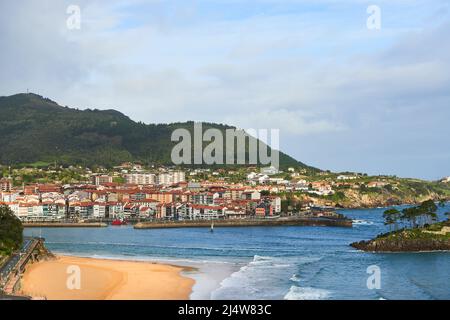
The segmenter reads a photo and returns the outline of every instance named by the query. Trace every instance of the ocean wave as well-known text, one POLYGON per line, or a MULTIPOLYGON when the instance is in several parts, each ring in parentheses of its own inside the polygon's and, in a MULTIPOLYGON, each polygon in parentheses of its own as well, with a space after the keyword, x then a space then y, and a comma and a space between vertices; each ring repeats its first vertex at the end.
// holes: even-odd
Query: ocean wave
POLYGON ((294 273, 290 279, 291 281, 296 282, 300 282, 300 276, 296 274, 295 275, 294 273))
MULTIPOLYGON (((264 248, 258 247, 251 247, 241 248, 233 246, 234 247, 218 247, 196 246, 171 245, 167 244, 160 244, 130 243, 114 242, 92 241, 79 241, 75 242, 63 241, 46 241, 46 244, 50 246, 91 246, 108 247, 108 248, 112 246, 117 247, 123 247, 153 249, 160 249, 189 250, 198 250, 220 252, 246 252, 253 253, 257 252, 266 253, 266 252, 279 254, 284 253, 292 253, 292 249, 273 249, 265 247, 264 248)), ((256 255, 260 259, 262 260, 266 257, 256 255)))
POLYGON ((357 225, 374 225, 374 222, 360 219, 355 219, 351 221, 354 223, 352 224, 357 225))
POLYGON ((309 287, 304 287, 292 286, 289 291, 284 297, 285 300, 321 300, 328 299, 330 296, 330 291, 322 289, 315 288, 309 287))
POLYGON ((195 259, 165 257, 155 256, 128 255, 120 254, 115 255, 111 254, 102 254, 78 252, 52 251, 58 255, 74 257, 90 258, 94 259, 115 260, 119 260, 142 262, 166 263, 171 264, 183 266, 188 265, 211 264, 236 265, 236 262, 230 261, 195 259))
POLYGON ((284 295, 283 288, 279 285, 283 283, 288 283, 289 279, 298 266, 294 262, 284 257, 276 257, 255 255, 251 261, 244 265, 238 270, 222 281, 219 288, 213 291, 211 295, 212 299, 282 299, 284 295))
POLYGON ((254 255, 253 260, 253 262, 268 261, 274 260, 273 259, 273 257, 267 256, 254 255))

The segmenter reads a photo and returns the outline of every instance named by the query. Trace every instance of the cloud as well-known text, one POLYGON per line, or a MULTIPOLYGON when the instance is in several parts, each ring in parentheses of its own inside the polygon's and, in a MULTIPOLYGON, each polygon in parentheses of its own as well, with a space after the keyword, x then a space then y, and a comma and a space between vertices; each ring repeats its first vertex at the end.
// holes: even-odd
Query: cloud
POLYGON ((367 1, 271 1, 142 1, 78 1, 82 11, 82 28, 78 31, 67 30, 65 23, 68 16, 65 9, 72 1, 24 0, 19 3, 3 1, 0 5, 0 39, 2 46, 0 53, 0 93, 4 95, 30 90, 50 97, 66 105, 77 107, 116 108, 136 120, 147 122, 170 122, 191 120, 227 123, 244 128, 281 128, 283 149, 300 159, 316 166, 338 170, 354 170, 436 178, 440 175, 448 175, 444 162, 450 158, 440 151, 450 133, 445 121, 450 115, 450 44, 446 40, 450 30, 448 8, 439 1, 380 1, 383 17, 382 30, 375 32, 365 29, 367 1), (427 169, 423 165, 425 160, 417 155, 419 149, 430 155, 427 169), (405 164, 405 156, 417 159, 405 164))

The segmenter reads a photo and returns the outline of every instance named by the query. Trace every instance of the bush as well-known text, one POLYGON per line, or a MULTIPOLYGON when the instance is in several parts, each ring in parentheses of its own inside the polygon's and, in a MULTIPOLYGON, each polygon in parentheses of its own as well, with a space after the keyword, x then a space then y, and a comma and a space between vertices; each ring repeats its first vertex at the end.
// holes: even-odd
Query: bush
POLYGON ((23 241, 23 227, 21 222, 7 206, 0 206, 0 254, 4 254, 9 255, 13 251, 19 249, 23 241))

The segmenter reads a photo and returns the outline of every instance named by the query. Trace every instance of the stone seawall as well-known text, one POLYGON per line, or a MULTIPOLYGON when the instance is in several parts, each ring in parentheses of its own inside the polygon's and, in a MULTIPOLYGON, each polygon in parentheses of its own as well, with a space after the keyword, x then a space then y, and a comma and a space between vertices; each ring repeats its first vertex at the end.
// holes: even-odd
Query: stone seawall
POLYGON ((105 223, 54 223, 48 222, 50 223, 23 223, 23 227, 28 228, 97 228, 105 227, 109 226, 105 223))
POLYGON ((262 226, 266 227, 285 226, 321 226, 344 227, 352 227, 352 220, 348 219, 314 218, 298 218, 296 219, 277 219, 272 220, 268 219, 254 220, 225 220, 203 221, 188 221, 166 222, 148 222, 138 223, 133 227, 136 229, 150 229, 173 228, 197 228, 199 227, 210 228, 212 223, 214 223, 214 227, 247 227, 262 226))

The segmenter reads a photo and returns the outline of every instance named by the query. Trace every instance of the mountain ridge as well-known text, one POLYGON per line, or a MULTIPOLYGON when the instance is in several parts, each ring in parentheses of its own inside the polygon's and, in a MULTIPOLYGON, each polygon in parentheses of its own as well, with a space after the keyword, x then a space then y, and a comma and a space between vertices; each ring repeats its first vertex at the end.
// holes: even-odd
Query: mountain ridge
MULTIPOLYGON (((172 131, 178 128, 185 128, 193 132, 194 121, 168 123, 148 124, 134 121, 122 112, 112 109, 103 110, 95 109, 86 109, 82 110, 59 105, 57 102, 34 93, 22 93, 13 95, 0 97, 0 164, 13 165, 43 161, 51 162, 56 161, 62 164, 76 164, 113 166, 126 161, 138 161, 151 164, 171 165, 170 154, 175 143, 170 140, 172 131)), ((287 155, 280 151, 280 167, 284 168, 290 166, 313 170, 317 170, 287 155)), ((222 131, 236 128, 228 125, 213 123, 203 123, 203 129, 215 128, 222 131)))

